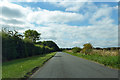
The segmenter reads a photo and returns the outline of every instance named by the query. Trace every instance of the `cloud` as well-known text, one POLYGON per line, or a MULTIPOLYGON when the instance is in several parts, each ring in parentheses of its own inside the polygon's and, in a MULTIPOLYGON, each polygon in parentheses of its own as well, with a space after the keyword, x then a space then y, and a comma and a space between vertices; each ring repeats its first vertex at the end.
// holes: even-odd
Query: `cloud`
POLYGON ((26 22, 20 21, 22 20, 12 19, 6 19, 2 18, 1 21, 9 24, 24 24, 26 22))
POLYGON ((19 29, 23 28, 22 29, 30 25, 27 24, 29 24, 26 19, 28 13, 32 12, 32 9, 28 7, 23 7, 19 5, 7 2, 1 2, 0 9, 0 18, 1 24, 0 22, 1 27, 12 27, 10 28, 15 27, 13 28, 17 27, 15 28, 19 29))
POLYGON ((92 43, 94 46, 95 47, 100 47, 113 46, 117 46, 117 41, 118 33, 117 29, 118 29, 117 25, 112 25, 114 24, 109 23, 109 26, 108 24, 106 28, 106 25, 102 25, 102 24, 98 26, 99 25, 86 26, 82 27, 84 26, 72 26, 64 24, 49 24, 45 25, 48 27, 34 28, 35 29, 41 32, 42 33, 41 38, 43 40, 52 40, 56 42, 58 45, 59 43, 59 47, 73 47, 77 46, 82 47, 82 45, 88 42, 92 43))
POLYGON ((90 20, 88 21, 92 24, 101 24, 105 25, 106 24, 113 23, 114 21, 115 20, 111 19, 112 12, 114 9, 114 7, 110 7, 107 5, 103 5, 95 11, 91 16, 92 16, 90 20))
POLYGON ((3 16, 10 17, 11 18, 12 17, 17 18, 25 16, 23 14, 23 12, 22 14, 19 10, 15 9, 12 9, 5 7, 0 8, 3 9, 1 11, 3 12, 1 12, 3 16))
POLYGON ((2 2, 0 6, 0 10, 1 12, 0 13, 1 15, 6 17, 9 18, 17 18, 24 17, 25 16, 23 12, 24 8, 18 5, 9 3, 7 2, 2 2))
POLYGON ((73 2, 72 2, 69 0, 64 0, 60 2, 49 2, 52 4, 56 5, 58 7, 62 7, 66 8, 65 11, 71 11, 76 12, 80 10, 83 6, 84 4, 85 6, 85 2, 79 2, 76 0, 73 2))
MULTIPOLYGON (((81 10, 89 11, 87 10, 91 11, 90 10, 94 11, 92 10, 97 9, 97 5, 96 7, 94 3, 93 5, 93 2, 89 2, 89 0, 84 0, 83 2, 76 0, 72 1, 68 0, 64 0, 60 2, 48 2, 50 3, 57 6, 58 7, 64 7, 66 12, 67 10, 69 12, 70 11, 75 12, 79 12, 80 11, 81 13, 81 10)), ((46 0, 46 2, 47 2, 47 1, 46 0)))
POLYGON ((67 12, 57 11, 52 11, 44 10, 40 10, 38 11, 33 12, 29 14, 28 13, 27 20, 30 21, 38 23, 36 24, 47 23, 65 23, 75 21, 83 21, 85 18, 85 16, 81 14, 67 12))
MULTIPOLYGON (((29 29, 33 29, 36 30, 42 34, 41 36, 41 40, 52 40, 56 42, 59 46, 60 47, 72 47, 76 46, 83 47, 81 46, 87 42, 93 43, 92 44, 95 46, 106 47, 113 46, 117 46, 118 27, 114 23, 114 21, 110 16, 114 8, 109 6, 105 5, 98 7, 92 3, 82 3, 79 5, 80 3, 68 3, 66 6, 66 3, 62 2, 60 2, 58 6, 63 6, 67 9, 66 10, 65 12, 61 11, 51 11, 43 9, 40 8, 34 11, 32 8, 28 7, 24 7, 16 4, 10 3, 5 4, 1 6, 0 5, 0 9, 3 9, 2 18, 0 15, 1 23, 0 23, 2 26, 9 27, 13 27, 17 28, 22 34, 25 30, 29 29), (85 22, 87 19, 91 25, 83 26, 73 26, 69 24, 67 24, 68 22, 71 23, 77 21, 80 23, 85 22), (69 12, 69 11, 73 11, 74 12, 69 12), (93 10, 90 9, 94 8, 93 9, 93 10), (79 11, 81 12, 76 12, 79 11), (72 7, 73 5, 73 9, 72 7)), ((87 21, 86 24, 88 24, 87 21)))

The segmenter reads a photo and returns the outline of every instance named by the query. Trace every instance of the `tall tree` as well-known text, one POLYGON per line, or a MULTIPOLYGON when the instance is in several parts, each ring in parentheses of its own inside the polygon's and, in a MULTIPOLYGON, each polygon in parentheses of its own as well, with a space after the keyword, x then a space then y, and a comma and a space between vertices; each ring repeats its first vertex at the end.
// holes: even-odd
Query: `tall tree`
POLYGON ((35 30, 29 30, 31 29, 27 30, 26 30, 24 34, 25 38, 29 39, 33 42, 37 42, 35 41, 40 39, 40 37, 41 33, 39 33, 35 30))

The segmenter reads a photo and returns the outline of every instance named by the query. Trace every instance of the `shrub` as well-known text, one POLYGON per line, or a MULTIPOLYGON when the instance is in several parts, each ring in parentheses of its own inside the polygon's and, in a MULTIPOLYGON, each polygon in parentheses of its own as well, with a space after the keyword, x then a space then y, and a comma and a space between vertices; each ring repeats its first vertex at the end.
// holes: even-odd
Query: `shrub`
POLYGON ((93 46, 89 43, 82 45, 84 46, 82 50, 82 52, 86 54, 90 54, 92 52, 93 48, 93 46))
POLYGON ((73 47, 75 48, 72 48, 73 53, 76 53, 81 51, 81 48, 77 47, 73 47))

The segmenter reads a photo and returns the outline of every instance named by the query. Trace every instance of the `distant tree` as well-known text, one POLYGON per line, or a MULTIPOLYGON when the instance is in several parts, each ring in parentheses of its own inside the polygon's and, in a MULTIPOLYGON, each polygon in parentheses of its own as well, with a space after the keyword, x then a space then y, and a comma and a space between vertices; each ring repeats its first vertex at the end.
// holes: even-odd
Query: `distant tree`
POLYGON ((24 32, 25 39, 26 38, 31 40, 31 41, 35 43, 37 39, 38 41, 40 38, 41 33, 39 33, 35 30, 29 30, 31 29, 27 30, 24 32))
POLYGON ((82 46, 84 46, 82 50, 82 52, 86 54, 90 54, 91 50, 92 52, 93 46, 89 43, 87 43, 82 46))
POLYGON ((73 47, 72 50, 74 53, 80 52, 82 49, 78 47, 73 47))
POLYGON ((84 48, 88 49, 92 49, 94 47, 89 43, 87 43, 83 45, 84 47, 84 48))

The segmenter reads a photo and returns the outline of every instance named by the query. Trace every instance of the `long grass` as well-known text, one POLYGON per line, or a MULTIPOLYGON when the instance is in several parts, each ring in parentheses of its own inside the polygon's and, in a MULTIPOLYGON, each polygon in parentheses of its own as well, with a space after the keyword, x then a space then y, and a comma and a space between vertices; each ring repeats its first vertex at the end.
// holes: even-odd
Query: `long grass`
POLYGON ((77 56, 81 58, 83 58, 94 61, 109 67, 117 69, 120 69, 120 58, 119 60, 120 56, 119 55, 117 56, 104 55, 104 56, 100 54, 96 53, 97 54, 88 54, 88 55, 81 53, 76 53, 65 51, 66 52, 72 55, 77 56))
POLYGON ((107 56, 105 55, 114 56, 120 55, 119 54, 118 50, 94 50, 93 49, 92 54, 97 53, 104 56, 104 55, 107 56))
POLYGON ((24 78, 24 76, 27 75, 25 74, 29 72, 36 67, 41 67, 44 63, 46 61, 51 57, 56 54, 54 53, 56 52, 52 53, 36 56, 27 58, 26 58, 14 60, 12 61, 4 62, 2 66, 2 78, 24 78))

